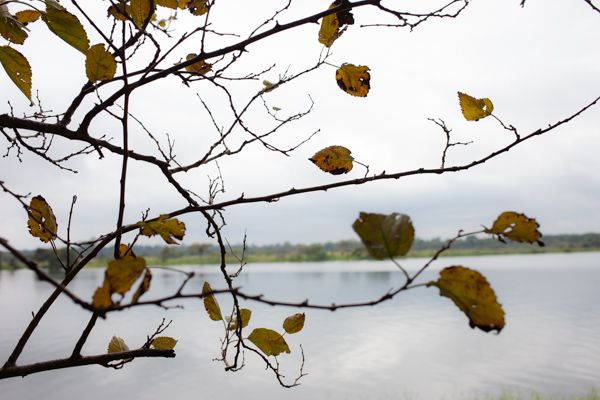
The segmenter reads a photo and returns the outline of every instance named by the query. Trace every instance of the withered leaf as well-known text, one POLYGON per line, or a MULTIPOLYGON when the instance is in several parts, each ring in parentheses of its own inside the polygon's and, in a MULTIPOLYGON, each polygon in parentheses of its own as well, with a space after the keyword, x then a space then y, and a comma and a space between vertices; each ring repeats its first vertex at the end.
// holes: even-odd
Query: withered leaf
POLYGON ((370 89, 370 74, 368 73, 369 69, 367 66, 356 66, 345 62, 336 72, 336 80, 340 89, 353 96, 360 97, 366 97, 370 89))
POLYGON ((28 225, 31 235, 40 239, 41 241, 46 243, 52 240, 56 239, 57 226, 56 219, 51 208, 43 197, 38 195, 32 199, 28 208, 29 214, 28 225))
POLYGON ((460 106, 463 114, 465 118, 469 121, 477 121, 490 115, 493 111, 493 105, 490 99, 486 98, 481 99, 477 99, 466 94, 458 92, 460 106))
POLYGON ((336 175, 348 173, 353 167, 352 161, 355 159, 350 155, 352 151, 342 146, 330 146, 319 151, 309 159, 323 171, 336 175))
POLYGON ((522 214, 514 212, 503 212, 493 224, 491 229, 484 228, 486 233, 501 236, 513 241, 533 243, 537 242, 539 246, 544 246, 544 243, 539 240, 543 235, 536 229, 540 227, 539 226, 535 219, 531 219, 522 214))

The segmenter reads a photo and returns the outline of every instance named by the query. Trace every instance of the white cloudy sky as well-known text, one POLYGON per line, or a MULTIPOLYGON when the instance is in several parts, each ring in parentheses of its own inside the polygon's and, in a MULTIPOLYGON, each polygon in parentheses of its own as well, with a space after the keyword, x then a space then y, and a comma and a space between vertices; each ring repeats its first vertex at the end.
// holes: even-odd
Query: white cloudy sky
MULTIPOLYGON (((493 100, 497 118, 518 128, 522 136, 572 115, 600 95, 600 15, 583 0, 528 0, 523 9, 519 1, 474 0, 458 19, 431 20, 415 29, 359 28, 360 24, 376 22, 377 14, 365 8, 354 11, 356 23, 334 44, 329 62, 368 65, 371 70, 371 91, 366 99, 354 98, 340 91, 335 81, 335 68, 326 66, 265 96, 269 106, 281 107, 281 117, 306 109, 314 100, 314 111, 270 140, 283 149, 303 140, 316 130, 321 131, 287 158, 256 144, 248 153, 220 161, 226 191, 218 200, 257 196, 364 176, 365 170, 358 164, 348 175, 334 176, 322 172, 306 159, 325 146, 342 145, 349 148, 356 159, 370 166, 369 174, 438 167, 446 137, 428 118, 442 118, 452 130, 452 140, 474 143, 449 149, 447 166, 467 163, 511 142, 514 137, 491 118, 467 123, 460 113, 456 91, 493 100)), ((570 123, 469 171, 432 176, 417 176, 281 199, 278 203, 241 205, 226 210, 225 235, 231 243, 240 243, 246 231, 250 244, 326 242, 357 237, 350 227, 361 211, 383 213, 398 212, 410 215, 420 238, 450 237, 460 229, 475 230, 482 224, 490 225, 502 211, 518 211, 537 219, 544 234, 600 232, 600 207, 600 109, 598 104, 570 123)), ((13 152, 0 159, 0 178, 11 191, 43 195, 52 206, 64 237, 72 195, 78 195, 71 232, 74 239, 85 240, 114 230, 118 202, 119 158, 109 155, 100 161, 95 154, 68 163, 78 174, 62 171, 27 153, 19 164, 13 152)), ((217 134, 196 93, 209 103, 220 126, 230 124, 222 98, 205 84, 187 89, 175 79, 168 79, 133 96, 133 112, 158 137, 168 132, 175 140, 180 163, 198 157, 217 134)), ((36 22, 24 47, 20 48, 32 64, 34 85, 45 108, 60 114, 85 81, 83 56, 48 33, 46 27, 36 22)), ((274 81, 289 68, 292 73, 314 65, 322 49, 316 38, 319 26, 308 25, 252 46, 233 72, 239 75, 277 65, 264 78, 274 81)), ((153 216, 186 206, 155 169, 132 164, 126 215, 127 223, 138 221, 142 212, 150 207, 153 216)), ((0 235, 19 248, 36 248, 42 243, 27 234, 25 211, 11 196, 0 192, 0 235)), ((224 6, 217 0, 213 13, 215 28, 225 32, 255 27, 272 13, 267 4, 283 5, 282 1, 261 2, 260 9, 224 6)), ((6 75, 0 70, 0 113, 8 113, 12 104, 16 116, 34 112, 6 75)), ((328 7, 328 1, 296 1, 293 8, 279 19, 283 23, 328 7)), ((215 177, 215 168, 195 171, 179 178, 198 194, 207 193, 207 175, 215 177)), ((190 215, 180 218, 188 225, 186 244, 207 241, 201 216, 190 215)), ((104 117, 91 126, 94 135, 112 137, 119 143, 119 130, 114 121, 104 117)), ((132 134, 132 145, 146 153, 156 153, 138 126, 132 134)), ((235 86, 240 103, 261 88, 261 80, 235 86)), ((246 120, 258 130, 266 124, 262 104, 246 120)), ((57 139, 52 155, 67 155, 71 145, 57 139)), ((210 50, 236 39, 225 36, 208 40, 210 50)), ((191 29, 190 18, 182 17, 175 36, 191 29)), ((193 42, 181 47, 181 56, 198 50, 193 42)), ((105 18, 106 2, 94 4, 100 19, 105 18)), ((445 4, 441 1, 421 1, 414 4, 445 4)), ((8 143, 3 137, 0 141, 3 156, 8 143)), ((410 9, 410 2, 402 2, 402 10, 410 9)), ((92 45, 101 40, 90 34, 92 45)))

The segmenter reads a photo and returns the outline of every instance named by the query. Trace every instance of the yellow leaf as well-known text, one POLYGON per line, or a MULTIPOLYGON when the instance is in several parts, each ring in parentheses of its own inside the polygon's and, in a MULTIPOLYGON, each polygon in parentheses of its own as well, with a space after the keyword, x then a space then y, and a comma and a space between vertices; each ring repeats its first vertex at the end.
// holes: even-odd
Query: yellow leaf
POLYGON ((8 46, 0 46, 0 62, 10 78, 26 97, 31 101, 32 75, 31 68, 26 58, 19 52, 8 46))
POLYGON ((170 219, 168 215, 162 215, 156 220, 147 222, 143 221, 137 222, 141 230, 141 234, 150 237, 158 234, 169 244, 178 244, 173 238, 180 240, 183 239, 185 232, 185 225, 183 222, 179 222, 176 218, 170 219))
POLYGON ((119 251, 122 258, 127 257, 136 258, 136 256, 132 248, 130 249, 128 245, 122 244, 120 244, 119 249, 119 251))
MULTIPOLYGON (((247 309, 240 309, 240 312, 242 324, 242 328, 247 326, 251 317, 251 310, 247 309)), ((237 323, 237 318, 234 318, 233 322, 229 326, 228 330, 232 331, 237 329, 238 324, 237 323)))
POLYGON ((23 44, 28 35, 23 27, 23 23, 19 21, 17 17, 11 15, 7 12, 3 12, 0 8, 0 36, 1 36, 10 42, 16 44, 23 44))
POLYGON ((156 5, 172 9, 176 10, 178 7, 178 1, 176 0, 155 0, 155 5, 156 5))
POLYGON ((144 258, 131 258, 127 257, 111 261, 105 273, 105 280, 109 282, 111 293, 118 293, 123 295, 130 289, 133 284, 140 276, 143 271, 146 267, 146 263, 144 258))
MULTIPOLYGON (((347 10, 342 12, 331 14, 323 18, 319 32, 318 41, 328 47, 330 47, 344 32, 347 28, 347 25, 350 25, 354 23, 353 17, 350 11, 347 10), (340 29, 341 25, 344 28, 340 29)), ((330 5, 329 9, 335 8, 337 5, 341 4, 341 0, 337 0, 330 5)))
POLYGON ((42 196, 35 196, 31 201, 28 210, 30 214, 28 224, 29 229, 32 236, 40 238, 40 240, 47 243, 48 241, 56 239, 57 226, 56 219, 51 208, 42 196))
POLYGON ((360 218, 354 222, 353 228, 360 237, 363 243, 371 255, 375 258, 380 260, 406 255, 410 249, 414 240, 414 228, 409 216, 403 214, 393 213, 389 215, 360 212, 360 218))
MULTIPOLYGON (((206 63, 202 60, 198 62, 193 64, 186 67, 187 72, 196 72, 203 75, 211 71, 211 64, 206 63)), ((191 53, 186 56, 186 60, 189 60, 194 58, 198 55, 194 53, 191 53)))
POLYGON ((539 240, 543 235, 536 229, 540 226, 536 222, 536 220, 527 218, 524 214, 519 214, 515 212, 503 212, 493 224, 491 229, 485 229, 486 233, 502 236, 513 241, 533 243, 536 242, 541 246, 545 244, 539 240))
POLYGON ((461 266, 452 266, 444 269, 440 273, 440 277, 437 281, 428 283, 427 286, 435 286, 439 288, 441 296, 450 298, 465 314, 469 319, 469 323, 472 328, 476 327, 486 332, 493 330, 500 332, 505 325, 504 316, 504 312, 501 306, 497 301, 496 295, 484 276, 478 272, 461 266))
POLYGON ((150 7, 150 0, 131 0, 130 4, 131 16, 135 24, 139 27, 141 27, 148 16, 151 12, 150 7))
POLYGON ((16 13, 15 14, 16 18, 17 16, 18 21, 25 25, 27 25, 27 24, 35 21, 40 17, 41 13, 37 11, 33 10, 24 10, 16 13))
POLYGON ((131 7, 127 4, 121 3, 110 6, 108 9, 108 14, 109 18, 111 16, 119 20, 123 21, 127 21, 127 19, 126 15, 130 15, 131 13, 131 7))
POLYGON ((486 98, 481 99, 477 99, 466 94, 458 92, 459 100, 462 112, 466 120, 471 121, 476 121, 489 115, 493 112, 493 105, 490 99, 486 98))
POLYGON ((301 331, 304 325, 305 319, 305 313, 298 313, 288 317, 284 320, 283 327, 285 331, 289 334, 297 333, 297 332, 301 331))
POLYGON ((113 336, 108 346, 108 350, 107 353, 116 353, 125 351, 129 351, 129 347, 126 344, 123 339, 119 338, 120 337, 113 336))
POLYGON ((262 352, 268 356, 272 355, 276 356, 283 352, 290 353, 290 349, 282 336, 275 331, 264 328, 258 328, 253 330, 248 339, 259 348, 262 352))
POLYGON ((93 83, 100 81, 112 79, 115 75, 117 66, 114 57, 110 52, 106 51, 103 44, 98 44, 93 46, 87 51, 86 58, 86 73, 89 80, 93 83))
POLYGON ((113 305, 112 299, 111 298, 110 283, 105 279, 103 286, 98 288, 95 293, 93 297, 92 305, 97 308, 107 308, 113 305))
POLYGON ((350 171, 353 167, 352 161, 355 159, 350 155, 352 151, 342 146, 330 146, 319 151, 312 158, 308 158, 322 170, 330 173, 334 175, 344 174, 350 171))
POLYGON ((178 341, 170 337, 156 337, 151 343, 152 346, 156 349, 173 349, 177 343, 178 341))
POLYGON ((85 54, 89 46, 89 41, 86 32, 77 17, 65 10, 58 9, 48 5, 45 13, 43 13, 42 18, 52 32, 74 48, 85 54))
MULTIPOLYGON (((210 318, 215 321, 218 321, 223 319, 221 312, 220 307, 213 293, 204 298, 204 305, 207 312, 210 318)), ((202 293, 207 293, 213 291, 208 282, 204 282, 202 293)))
POLYGON ((193 15, 198 16, 205 14, 208 10, 209 5, 207 0, 186 0, 180 3, 180 8, 187 8, 193 15))
POLYGON ((149 290, 150 283, 152 278, 152 275, 149 269, 146 269, 145 275, 144 276, 136 292, 133 297, 132 302, 133 303, 137 303, 140 297, 149 290))
POLYGON ((352 64, 344 63, 336 72, 336 80, 340 88, 348 94, 358 97, 366 97, 370 88, 370 74, 368 73, 369 69, 367 66, 356 66, 352 64))

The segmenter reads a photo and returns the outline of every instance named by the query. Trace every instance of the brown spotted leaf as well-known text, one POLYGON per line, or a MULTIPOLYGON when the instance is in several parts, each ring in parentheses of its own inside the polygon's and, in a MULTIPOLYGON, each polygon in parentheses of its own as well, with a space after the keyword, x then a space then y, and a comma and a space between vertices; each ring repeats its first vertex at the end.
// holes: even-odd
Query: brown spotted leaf
MULTIPOLYGON (((215 321, 218 321, 223 319, 219 304, 218 303, 214 294, 210 294, 204 298, 204 305, 207 312, 210 318, 215 321)), ((212 289, 208 282, 204 282, 202 293, 204 294, 212 291, 212 289)))
POLYGON ((52 240, 56 239, 57 226, 56 219, 51 208, 42 196, 37 196, 32 199, 28 208, 29 214, 28 226, 32 236, 40 238, 40 240, 46 243, 52 240))
POLYGON ((193 14, 191 15, 199 16, 204 14, 208 12, 208 6, 209 8, 208 0, 186 0, 183 2, 185 6, 181 7, 180 3, 180 8, 186 8, 193 14))
POLYGON ((411 247, 414 239, 414 229, 412 223, 407 215, 395 213, 387 215, 361 212, 359 218, 353 223, 353 228, 359 236, 369 252, 375 258, 381 260, 398 256, 403 256, 407 254, 411 247))
POLYGON ((356 66, 345 62, 336 72, 336 80, 340 89, 353 96, 360 97, 366 97, 370 88, 370 74, 368 73, 369 69, 367 66, 356 66))
MULTIPOLYGON (((319 31, 318 40, 327 47, 331 47, 334 42, 342 35, 347 28, 347 25, 350 25, 354 23, 354 19, 350 10, 347 10, 328 15, 322 19, 321 27, 319 31)), ((341 0, 337 0, 329 6, 329 10, 341 4, 341 0)))
POLYGON ((513 241, 533 243, 537 242, 539 246, 544 246, 544 243, 539 240, 543 235, 538 231, 539 225, 535 219, 531 219, 522 214, 514 212, 503 212, 493 224, 491 229, 485 229, 486 233, 500 236, 513 241))
POLYGON ((486 98, 481 99, 477 99, 466 94, 458 92, 460 106, 463 114, 465 118, 469 121, 477 121, 490 115, 493 111, 493 105, 490 99, 486 98))
POLYGON ((301 331, 304 325, 305 319, 305 313, 298 313, 288 317, 284 320, 283 327, 285 331, 289 334, 297 333, 297 332, 301 331))
POLYGON ((501 306, 498 302, 495 294, 485 277, 478 272, 461 266, 452 266, 444 269, 440 273, 440 277, 437 281, 428 283, 427 287, 434 286, 438 287, 440 291, 440 295, 451 299, 469 319, 469 323, 472 328, 476 327, 486 332, 493 330, 500 332, 505 325, 504 316, 504 312, 501 306))
POLYGON ((268 356, 276 356, 283 352, 290 353, 290 349, 282 336, 275 331, 264 328, 257 328, 252 331, 248 338, 251 342, 259 348, 262 352, 268 356))
POLYGON ((319 151, 309 159, 323 171, 336 175, 348 173, 353 167, 352 161, 355 159, 350 155, 352 151, 342 146, 330 146, 319 151))

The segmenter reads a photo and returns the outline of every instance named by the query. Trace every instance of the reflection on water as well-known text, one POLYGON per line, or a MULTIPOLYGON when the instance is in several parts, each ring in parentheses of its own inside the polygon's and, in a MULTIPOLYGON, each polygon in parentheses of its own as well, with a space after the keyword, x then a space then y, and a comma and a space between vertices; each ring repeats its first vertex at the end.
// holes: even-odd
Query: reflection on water
MULTIPOLYGON (((248 353, 245 370, 235 373, 225 373, 222 364, 210 361, 218 355, 221 324, 209 320, 200 300, 179 301, 186 309, 139 308, 110 315, 106 321, 99 321, 83 352, 87 354, 104 353, 112 335, 119 335, 132 347, 140 346, 165 316, 174 322, 166 333, 179 339, 176 358, 168 360, 137 360, 119 372, 94 366, 42 373, 26 377, 0 381, 1 399, 60 399, 83 395, 90 400, 112 398, 156 399, 163 397, 178 399, 216 398, 311 399, 399 399, 405 396, 416 399, 492 394, 507 390, 544 393, 579 393, 600 385, 600 253, 576 253, 572 254, 446 258, 435 263, 420 281, 435 279, 438 270, 449 265, 462 265, 479 270, 489 279, 506 313, 507 325, 499 336, 470 329, 467 320, 448 299, 442 298, 434 288, 415 288, 380 306, 332 312, 307 310, 305 330, 286 337, 293 353, 280 357, 284 373, 291 378, 297 374, 301 359, 299 348, 301 343, 307 360, 301 387, 286 389, 278 387, 272 373, 264 370, 257 358, 248 353)), ((236 282, 245 292, 288 301, 309 301, 322 304, 369 301, 403 284, 403 274, 386 262, 361 261, 293 264, 251 264, 236 282)), ((0 332, 0 362, 4 362, 30 318, 52 289, 48 284, 37 281, 29 271, 0 271, 0 313, 3 323, 0 332)), ((24 363, 68 355, 90 315, 62 297, 34 335, 19 362, 24 363)), ((298 310, 247 303, 253 311, 250 329, 263 326, 280 330, 283 319, 298 310)), ((85 270, 69 287, 77 294, 89 298, 103 278, 103 270, 85 270)), ((175 291, 184 277, 162 270, 155 270, 150 297, 175 291)), ((207 279, 215 288, 223 285, 214 266, 188 267, 198 273, 186 291, 199 292, 207 279)), ((415 271, 423 265, 423 260, 413 259, 401 262, 407 270, 415 271)), ((219 296, 222 308, 231 307, 226 296, 219 296)))

